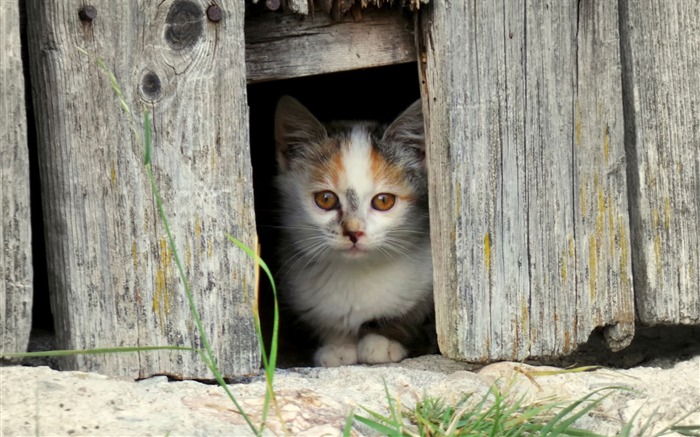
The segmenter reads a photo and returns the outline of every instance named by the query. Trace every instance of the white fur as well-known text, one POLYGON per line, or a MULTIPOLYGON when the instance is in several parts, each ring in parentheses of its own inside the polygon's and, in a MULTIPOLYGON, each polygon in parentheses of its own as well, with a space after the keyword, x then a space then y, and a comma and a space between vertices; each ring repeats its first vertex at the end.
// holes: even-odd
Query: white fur
MULTIPOLYGON (((305 178, 290 174, 282 175, 280 186, 289 189, 305 208, 296 208, 297 219, 292 221, 297 223, 310 221, 322 228, 332 221, 336 212, 322 210, 313 204, 312 193, 322 189, 330 189, 337 193, 342 203, 346 201, 344 193, 350 186, 357 192, 360 204, 364 209, 363 219, 365 236, 356 245, 367 252, 352 258, 342 250, 351 247, 352 243, 340 233, 324 243, 332 248, 313 264, 307 259, 290 260, 282 269, 294 292, 289 295, 292 304, 312 326, 322 327, 321 336, 325 331, 355 334, 363 322, 376 318, 400 316, 412 308, 432 285, 432 262, 429 239, 423 239, 420 245, 412 245, 403 250, 411 253, 385 252, 380 250, 386 246, 385 233, 400 219, 411 219, 401 216, 408 213, 408 206, 399 201, 390 211, 384 212, 373 210, 370 205, 372 197, 378 193, 395 191, 395 187, 376 185, 371 174, 369 157, 370 145, 367 133, 355 128, 352 135, 353 146, 343 151, 343 165, 348 170, 347 177, 340 180, 338 186, 310 186, 305 178)), ((307 232, 300 230, 298 234, 300 239, 313 238, 320 232, 314 229, 307 232)), ((290 205, 289 211, 296 209, 290 205)))
POLYGON ((324 345, 314 355, 314 364, 328 367, 358 363, 379 363, 399 361, 407 356, 407 350, 399 343, 376 334, 369 334, 358 341, 357 334, 363 323, 372 320, 399 317, 409 312, 432 291, 432 259, 428 231, 416 215, 417 209, 401 197, 413 195, 409 186, 394 186, 372 174, 370 155, 372 146, 369 131, 360 123, 350 131, 350 146, 341 149, 342 163, 345 171, 335 184, 331 176, 333 168, 329 168, 328 176, 320 183, 311 181, 313 168, 294 166, 282 170, 277 180, 281 195, 287 246, 283 248, 285 262, 280 269, 287 300, 300 316, 319 333, 324 345), (325 211, 314 204, 313 193, 325 190, 334 191, 342 205, 348 205, 346 194, 349 187, 356 193, 359 207, 355 213, 343 212, 360 225, 363 234, 355 245, 344 235, 337 224, 338 210, 325 211), (371 199, 380 192, 400 195, 394 207, 387 211, 377 211, 371 207, 371 199))
POLYGON ((332 255, 318 265, 312 273, 294 269, 288 273, 296 293, 290 296, 292 305, 304 313, 303 317, 314 325, 333 332, 344 332, 348 334, 355 334, 361 325, 366 321, 381 317, 391 318, 402 315, 411 309, 424 294, 426 289, 430 290, 432 266, 429 245, 415 252, 412 259, 397 256, 393 261, 377 259, 355 261, 332 255))
POLYGON ((405 347, 398 342, 377 334, 370 333, 361 339, 357 346, 357 355, 360 362, 371 364, 380 364, 384 363, 397 362, 402 360, 406 357, 408 353, 405 347))
POLYGON ((324 367, 338 367, 344 365, 358 364, 358 345, 354 342, 344 342, 346 343, 339 344, 327 343, 318 349, 314 355, 314 365, 324 367))

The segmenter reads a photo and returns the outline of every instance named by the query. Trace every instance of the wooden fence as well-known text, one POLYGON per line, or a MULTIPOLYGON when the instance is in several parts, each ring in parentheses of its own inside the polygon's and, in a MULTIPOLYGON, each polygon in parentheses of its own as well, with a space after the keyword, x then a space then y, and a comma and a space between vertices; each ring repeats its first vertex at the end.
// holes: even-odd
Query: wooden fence
MULTIPOLYGON (((251 315, 255 277, 253 263, 224 239, 227 231, 256 246, 245 83, 418 60, 427 130, 437 320, 441 351, 450 357, 478 361, 564 355, 575 350, 596 329, 603 329, 610 348, 620 350, 634 338, 635 321, 647 324, 700 324, 700 4, 691 0, 602 1, 418 2, 415 25, 393 12, 363 12, 367 21, 331 23, 325 16, 302 21, 281 15, 244 20, 244 2, 185 0, 127 3, 96 0, 90 9, 79 0, 27 1, 30 64, 37 129, 49 276, 59 348, 77 348, 171 344, 200 346, 144 172, 142 145, 130 129, 144 106, 154 114, 154 169, 206 328, 226 376, 256 371, 259 359, 251 315), (115 74, 132 115, 121 112, 107 75, 95 63, 98 56, 115 74), (415 36, 415 52, 405 50, 415 36)), ((0 298, 4 350, 22 350, 28 338, 32 267, 30 252, 26 140, 16 3, 1 3, 3 25, 1 150, 3 282, 0 298)), ((66 358, 63 367, 132 376, 167 373, 185 377, 210 377, 196 353, 151 352, 66 358)))
POLYGON ((421 71, 425 79, 424 107, 428 109, 429 159, 432 179, 431 212, 436 272, 436 305, 441 351, 449 356, 474 360, 509 359, 566 354, 587 340, 593 330, 602 327, 609 346, 615 351, 628 345, 634 334, 635 310, 645 324, 700 324, 700 211, 699 68, 698 31, 700 4, 688 1, 620 2, 573 1, 465 2, 436 2, 421 18, 421 71))

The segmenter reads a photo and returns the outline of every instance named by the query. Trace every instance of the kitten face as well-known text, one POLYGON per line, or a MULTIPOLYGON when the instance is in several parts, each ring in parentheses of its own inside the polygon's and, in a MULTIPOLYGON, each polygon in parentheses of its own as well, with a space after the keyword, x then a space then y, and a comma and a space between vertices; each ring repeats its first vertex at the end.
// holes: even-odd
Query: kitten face
POLYGON ((311 257, 340 256, 350 259, 366 259, 373 256, 399 257, 408 255, 417 240, 424 237, 427 223, 427 187, 425 171, 422 118, 419 105, 415 104, 386 129, 376 123, 335 123, 324 127, 296 100, 285 96, 278 106, 275 132, 280 173, 278 184, 282 193, 284 218, 289 241, 299 255, 311 257))
POLYGON ((346 256, 357 257, 384 248, 394 247, 392 234, 397 227, 406 226, 421 194, 408 184, 399 167, 389 164, 372 145, 373 139, 365 126, 353 126, 348 134, 338 139, 337 149, 327 162, 309 163, 307 175, 308 183, 305 195, 308 200, 303 204, 309 224, 316 226, 325 238, 325 246, 346 256))

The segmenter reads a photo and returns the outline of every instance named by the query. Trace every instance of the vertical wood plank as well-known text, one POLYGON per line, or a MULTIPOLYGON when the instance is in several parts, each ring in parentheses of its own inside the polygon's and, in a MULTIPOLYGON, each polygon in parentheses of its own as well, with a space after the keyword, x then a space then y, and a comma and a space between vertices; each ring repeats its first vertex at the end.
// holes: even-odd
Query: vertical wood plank
POLYGON ((623 49, 626 121, 626 145, 631 161, 629 169, 630 195, 636 298, 639 320, 645 324, 700 324, 700 122, 700 40, 697 36, 700 31, 700 3, 690 0, 646 2, 642 3, 620 0, 623 49))
POLYGON ((578 1, 576 51, 576 78, 573 109, 573 204, 575 219, 575 239, 577 294, 576 329, 578 342, 585 340, 592 327, 606 327, 604 333, 609 347, 614 351, 628 346, 634 334, 635 312, 629 211, 626 168, 628 164, 624 144, 624 115, 622 98, 620 40, 617 2, 578 1))
POLYGON ((13 352, 24 352, 27 348, 31 326, 31 316, 33 284, 31 241, 29 168, 28 160, 25 91, 21 52, 18 2, 0 2, 0 282, 0 351, 13 352))
POLYGON ((520 1, 496 4, 491 2, 432 3, 421 17, 420 46, 424 80, 424 109, 428 115, 428 154, 431 182, 431 223, 434 246, 436 307, 441 351, 451 357, 480 361, 561 355, 571 352, 598 327, 607 327, 611 347, 619 349, 632 339, 634 316, 629 241, 620 237, 629 235, 624 164, 622 112, 616 7, 598 2, 566 2, 520 1), (595 209, 581 207, 581 192, 595 196, 595 209))
MULTIPOLYGON (((142 0, 135 2, 93 1, 94 10, 86 12, 80 0, 28 2, 31 65, 39 142, 50 283, 59 347, 74 349, 123 346, 176 345, 202 347, 153 198, 143 164, 143 145, 130 129, 140 130, 142 109, 150 110, 153 118, 153 169, 187 277, 190 281, 198 310, 224 376, 253 372, 260 366, 253 326, 252 309, 255 278, 252 261, 225 239, 227 231, 255 248, 256 243, 248 134, 242 3, 233 1, 219 2, 224 18, 218 22, 207 21, 208 2, 183 0, 168 1, 142 0), (106 74, 94 63, 97 56, 113 71, 133 115, 123 113, 106 74)), ((128 354, 86 355, 64 359, 64 368, 99 371, 106 374, 139 377, 160 373, 189 378, 206 378, 212 376, 196 352, 159 351, 128 354)))

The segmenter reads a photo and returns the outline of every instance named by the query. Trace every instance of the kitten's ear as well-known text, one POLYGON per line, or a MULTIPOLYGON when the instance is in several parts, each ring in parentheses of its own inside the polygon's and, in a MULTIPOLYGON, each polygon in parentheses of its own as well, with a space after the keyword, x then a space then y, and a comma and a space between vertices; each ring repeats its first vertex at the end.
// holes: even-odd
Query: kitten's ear
POLYGON ((424 123, 422 111, 422 101, 419 99, 410 106, 394 120, 386 130, 383 136, 384 141, 411 147, 424 154, 425 150, 425 142, 424 123))
POLYGON ((289 96, 283 96, 278 102, 275 115, 275 128, 274 132, 275 136, 277 161, 281 170, 286 170, 289 168, 290 160, 294 158, 295 154, 303 153, 303 148, 312 143, 318 143, 327 137, 326 131, 322 124, 300 103, 295 99, 289 96))

